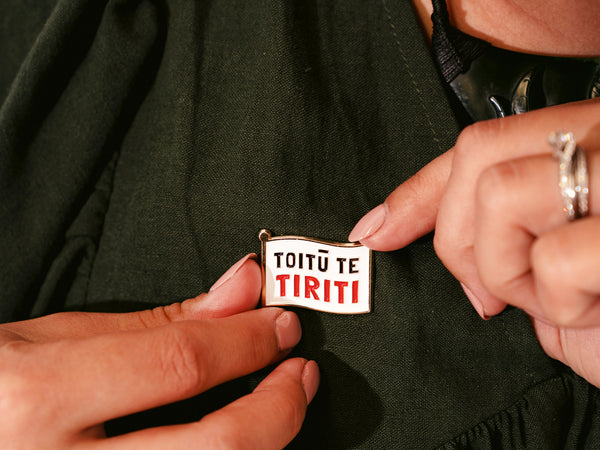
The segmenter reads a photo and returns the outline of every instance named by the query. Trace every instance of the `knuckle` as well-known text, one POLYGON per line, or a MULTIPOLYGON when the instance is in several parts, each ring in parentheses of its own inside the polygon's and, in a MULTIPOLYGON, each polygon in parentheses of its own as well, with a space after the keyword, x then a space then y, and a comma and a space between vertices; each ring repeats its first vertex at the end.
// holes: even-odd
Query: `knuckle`
POLYGON ((541 236, 532 246, 531 253, 532 269, 538 286, 543 286, 539 300, 542 304, 546 318, 556 325, 570 327, 582 319, 588 313, 588 309, 595 303, 595 298, 579 295, 577 287, 573 282, 570 261, 572 261, 569 247, 558 238, 541 236))
POLYGON ((183 313, 182 304, 178 302, 164 306, 160 306, 152 310, 156 316, 157 316, 165 322, 174 322, 179 320, 183 317, 183 313))
POLYGON ((496 272, 491 273, 491 271, 487 269, 487 267, 479 265, 477 268, 477 271, 481 284, 485 289, 487 291, 492 294, 500 297, 504 297, 504 292, 507 288, 504 278, 499 278, 496 272))
POLYGON ((443 264, 447 268, 451 271, 454 269, 454 260, 453 256, 455 255, 457 250, 454 245, 456 241, 450 236, 448 231, 437 229, 434 235, 433 240, 433 244, 434 250, 443 264))
POLYGON ((13 341, 3 345, 0 351, 0 359, 2 363, 0 367, 0 414, 3 418, 0 427, 0 436, 8 432, 14 433, 19 430, 26 430, 31 421, 31 417, 40 416, 40 407, 39 403, 40 393, 39 384, 35 378, 35 371, 30 370, 29 362, 28 343, 13 341))
POLYGON ((5 418, 10 417, 10 426, 13 428, 27 422, 27 417, 31 418, 34 410, 34 396, 31 391, 30 386, 18 377, 6 374, 3 374, 0 378, 0 384, 2 392, 0 394, 0 410, 5 418))
POLYGON ((482 151, 486 147, 488 143, 495 141, 495 137, 498 135, 501 125, 500 121, 489 120, 487 121, 476 122, 466 127, 460 134, 457 139, 455 146, 455 158, 460 158, 465 155, 472 156, 474 152, 482 151))
POLYGON ((183 315, 181 303, 175 303, 164 306, 159 306, 155 308, 142 311, 136 313, 137 318, 142 328, 151 328, 160 325, 174 322, 180 319, 183 315))
POLYGON ((167 383, 172 383, 184 392, 195 390, 206 381, 201 358, 202 352, 200 343, 192 337, 187 327, 178 325, 167 327, 160 343, 161 347, 159 353, 160 363, 160 367, 167 383))
POLYGON ((434 249, 440 260, 449 270, 453 271, 455 267, 460 261, 465 252, 465 249, 469 247, 467 232, 466 232, 459 225, 455 226, 451 226, 437 227, 433 239, 433 243, 434 249), (461 232, 458 231, 460 228, 461 232))
POLYGON ((480 280, 483 286, 489 293, 498 298, 509 302, 518 306, 520 305, 520 299, 515 293, 523 292, 527 285, 529 279, 525 276, 512 276, 513 274, 508 274, 493 268, 489 267, 482 269, 480 265, 478 273, 480 280))
POLYGON ((521 177, 521 174, 517 163, 511 160, 497 164, 485 169, 480 176, 477 181, 475 197, 477 211, 488 212, 506 211, 507 209, 515 206, 511 193, 521 177))
POLYGON ((540 282, 551 288, 559 286, 564 286, 571 283, 573 266, 572 261, 578 258, 578 255, 573 253, 574 250, 559 236, 551 233, 542 235, 533 241, 530 252, 531 264, 532 270, 538 282, 540 282))
POLYGON ((554 279, 555 281, 562 270, 560 262, 562 258, 556 258, 557 252, 561 252, 561 250, 552 239, 546 239, 542 236, 533 242, 531 249, 531 264, 534 272, 537 279, 546 283, 551 283, 554 279))

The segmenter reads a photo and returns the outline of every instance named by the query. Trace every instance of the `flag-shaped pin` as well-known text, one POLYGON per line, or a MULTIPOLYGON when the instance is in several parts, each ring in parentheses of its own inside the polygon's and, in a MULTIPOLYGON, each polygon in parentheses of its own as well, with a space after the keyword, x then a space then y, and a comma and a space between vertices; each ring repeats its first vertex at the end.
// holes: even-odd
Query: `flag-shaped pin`
POLYGON ((338 243, 298 236, 281 236, 273 237, 268 230, 261 230, 258 237, 261 241, 263 286, 262 291, 262 306, 298 306, 331 313, 350 314, 358 314, 370 312, 371 276, 371 250, 359 244, 353 243, 338 243))

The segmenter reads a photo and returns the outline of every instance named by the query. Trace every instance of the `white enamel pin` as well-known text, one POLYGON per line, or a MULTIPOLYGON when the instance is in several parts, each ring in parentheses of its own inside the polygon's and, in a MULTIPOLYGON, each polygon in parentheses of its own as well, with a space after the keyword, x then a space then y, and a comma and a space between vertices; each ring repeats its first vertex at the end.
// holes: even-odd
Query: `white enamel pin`
POLYGON ((261 254, 263 283, 262 292, 262 306, 297 306, 330 313, 349 314, 360 314, 370 312, 371 276, 371 250, 361 244, 351 243, 336 243, 299 236, 283 236, 273 237, 268 230, 260 230, 259 237, 261 244, 261 254))

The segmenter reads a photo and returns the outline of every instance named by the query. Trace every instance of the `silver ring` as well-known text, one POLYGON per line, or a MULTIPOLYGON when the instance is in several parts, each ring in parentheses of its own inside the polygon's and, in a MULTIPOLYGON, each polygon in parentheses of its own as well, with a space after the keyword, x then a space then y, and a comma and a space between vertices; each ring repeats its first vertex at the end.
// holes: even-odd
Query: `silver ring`
POLYGON ((577 145, 573 133, 558 131, 549 136, 549 141, 553 148, 553 156, 558 160, 559 166, 559 186, 561 193, 563 204, 563 210, 569 221, 587 216, 589 211, 588 204, 589 185, 586 154, 583 148, 577 145))
POLYGON ((578 218, 587 216, 589 213, 588 201, 589 189, 589 182, 587 164, 587 159, 585 151, 581 146, 577 146, 575 156, 575 166, 574 170, 575 176, 575 190, 577 198, 578 214, 578 218))

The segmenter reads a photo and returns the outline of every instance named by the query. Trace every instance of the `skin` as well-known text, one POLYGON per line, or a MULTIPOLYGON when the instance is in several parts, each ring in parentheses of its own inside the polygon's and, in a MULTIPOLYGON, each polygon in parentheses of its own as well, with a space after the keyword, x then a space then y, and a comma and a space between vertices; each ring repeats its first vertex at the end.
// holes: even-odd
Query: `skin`
MULTIPOLYGON (((280 363, 255 391, 195 423, 144 430, 106 439, 102 423, 113 418, 194 396, 216 385, 282 360, 301 337, 297 316, 274 307, 254 311, 261 287, 258 264, 246 258, 208 293, 178 304, 130 314, 63 313, 23 322, 0 325, 0 442, 10 442, 14 448, 236 448, 283 448, 298 431, 320 381, 316 364, 297 357, 280 363)), ((425 167, 391 194, 382 207, 386 217, 360 241, 379 251, 400 248, 435 228, 435 246, 441 259, 458 278, 476 309, 484 318, 499 313, 508 302, 530 312, 540 342, 549 355, 562 361, 593 383, 600 387, 600 364, 595 343, 600 336, 599 287, 593 268, 598 266, 598 203, 592 194, 600 191, 597 179, 600 103, 585 102, 467 127, 454 148, 425 167), (556 166, 547 153, 546 136, 557 129, 571 129, 590 154, 592 216, 569 225, 560 214, 560 202, 555 184, 556 166), (511 264, 501 262, 508 254, 511 264)), ((577 55, 600 55, 599 12, 594 1, 533 0, 525 11, 516 1, 450 1, 451 20, 460 28, 504 48, 550 54, 577 55)), ((429 0, 414 0, 427 31, 429 0)))
POLYGON ((359 223, 351 235, 351 240, 356 240, 357 232, 366 229, 371 234, 360 237, 360 242, 375 250, 387 251, 401 248, 435 228, 434 245, 438 256, 462 285, 468 298, 481 316, 486 319, 499 313, 509 304, 521 308, 530 314, 541 345, 549 355, 564 362, 596 386, 600 386, 600 361, 597 344, 600 333, 600 286, 596 269, 600 263, 600 197, 593 194, 600 191, 600 99, 547 108, 518 116, 476 123, 463 131, 452 149, 429 164, 395 190, 377 210, 385 215, 379 226, 363 227, 374 219, 372 214, 359 223), (590 216, 569 223, 563 212, 559 189, 557 163, 553 158, 546 136, 558 129, 571 129, 588 154, 588 167, 590 179, 590 216))
POLYGON ((244 258, 209 293, 178 303, 150 310, 127 314, 62 313, 27 321, 0 325, 0 431, 0 442, 9 442, 16 448, 96 449, 143 448, 147 449, 190 448, 242 448, 275 449, 284 447, 300 429, 308 404, 315 394, 319 381, 318 367, 314 362, 295 357, 280 363, 251 394, 241 398, 195 423, 148 429, 110 438, 105 437, 103 423, 111 419, 191 397, 220 384, 282 360, 301 337, 300 324, 295 314, 276 308, 255 309, 261 286, 260 268, 251 258, 244 258))
MULTIPOLYGON (((514 0, 446 0, 451 21, 455 27, 469 34, 487 41, 498 47, 517 51, 559 56, 600 56, 600 34, 597 27, 600 22, 600 9, 596 0, 532 0, 525 2, 514 0)), ((432 35, 430 17, 433 10, 430 0, 412 0, 413 5, 428 36, 432 35)))
MULTIPOLYGON (((600 361, 597 342, 600 337, 600 285, 596 272, 600 259, 600 196, 595 195, 600 189, 600 99, 542 109, 518 116, 476 123, 462 132, 453 148, 430 163, 391 193, 384 203, 362 218, 349 237, 375 250, 387 251, 401 248, 428 232, 435 230, 434 243, 438 256, 460 283, 476 311, 486 319, 501 312, 508 303, 523 309, 530 315, 540 343, 548 355, 563 362, 594 385, 600 386, 600 361), (557 162, 552 158, 547 136, 557 130, 570 130, 587 152, 590 183, 590 216, 569 223, 564 215, 558 185, 557 162)), ((500 47, 533 53, 575 56, 600 55, 600 32, 597 27, 600 12, 593 1, 566 2, 558 0, 527 2, 527 11, 516 1, 448 1, 451 20, 459 29, 487 40, 500 47)), ((413 4, 429 35, 431 6, 427 0, 414 0, 413 4)))

